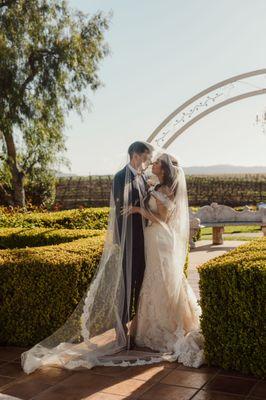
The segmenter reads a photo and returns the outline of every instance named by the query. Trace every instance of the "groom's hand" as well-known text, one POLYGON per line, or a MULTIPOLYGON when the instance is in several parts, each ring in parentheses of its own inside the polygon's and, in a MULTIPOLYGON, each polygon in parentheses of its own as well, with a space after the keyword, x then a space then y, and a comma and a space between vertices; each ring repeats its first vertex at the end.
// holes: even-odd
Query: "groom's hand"
POLYGON ((133 206, 125 206, 121 208, 120 215, 128 215, 130 210, 132 207, 133 206))
POLYGON ((131 214, 140 213, 141 213, 141 211, 140 207, 132 206, 127 206, 129 207, 124 207, 121 211, 121 215, 127 215, 127 216, 131 214))

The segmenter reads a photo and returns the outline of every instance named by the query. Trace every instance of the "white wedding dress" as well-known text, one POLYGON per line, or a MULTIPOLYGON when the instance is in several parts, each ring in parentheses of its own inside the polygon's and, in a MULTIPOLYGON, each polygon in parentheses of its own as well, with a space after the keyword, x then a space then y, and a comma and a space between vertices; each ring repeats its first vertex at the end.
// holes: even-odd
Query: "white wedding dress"
MULTIPOLYGON (((204 338, 200 330, 200 321, 201 309, 184 273, 178 273, 176 260, 178 243, 176 243, 175 231, 169 224, 167 229, 160 223, 149 221, 149 225, 144 228, 146 267, 138 304, 138 311, 135 317, 135 342, 137 346, 149 348, 161 352, 169 352, 170 355, 164 358, 170 361, 177 360, 185 365, 197 368, 205 362, 203 347, 204 343, 204 338)), ((155 197, 151 196, 149 202, 149 207, 152 212, 157 213, 157 205, 155 197)), ((160 196, 161 201, 168 202, 161 192, 156 192, 156 197, 160 196)))

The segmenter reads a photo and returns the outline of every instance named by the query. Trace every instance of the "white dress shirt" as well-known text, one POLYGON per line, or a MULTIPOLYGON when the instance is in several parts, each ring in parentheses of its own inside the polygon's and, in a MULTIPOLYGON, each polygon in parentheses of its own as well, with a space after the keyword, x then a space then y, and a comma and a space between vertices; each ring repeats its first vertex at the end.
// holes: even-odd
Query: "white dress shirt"
POLYGON ((130 170, 131 170, 135 177, 138 173, 138 171, 129 163, 128 162, 128 166, 130 170))
POLYGON ((133 179, 137 179, 138 175, 140 179, 138 179, 138 183, 140 186, 140 190, 141 188, 142 193, 145 193, 145 186, 144 181, 145 177, 144 179, 142 172, 141 174, 139 173, 138 172, 130 163, 130 161, 127 165, 134 175, 135 178, 133 179))

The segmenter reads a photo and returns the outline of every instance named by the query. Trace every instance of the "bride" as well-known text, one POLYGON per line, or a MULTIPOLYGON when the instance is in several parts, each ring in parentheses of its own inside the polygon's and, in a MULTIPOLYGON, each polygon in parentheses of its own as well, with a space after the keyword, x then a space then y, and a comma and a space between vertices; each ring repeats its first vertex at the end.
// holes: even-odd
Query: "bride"
POLYGON ((157 178, 159 183, 149 191, 148 195, 145 199, 142 207, 130 207, 127 214, 138 213, 148 220, 148 224, 144 229, 144 235, 146 266, 145 273, 138 304, 138 311, 132 323, 131 334, 135 336, 135 343, 139 346, 145 346, 153 350, 171 353, 171 359, 176 359, 186 365, 197 367, 204 363, 203 337, 199 330, 201 310, 197 302, 196 297, 185 276, 183 268, 185 262, 186 246, 187 242, 183 241, 182 248, 179 240, 184 234, 188 234, 189 224, 188 208, 184 207, 187 202, 185 181, 183 169, 178 166, 178 160, 163 152, 152 164, 152 172, 157 178), (180 214, 181 209, 184 214, 180 214))
POLYGON ((117 225, 117 211, 113 191, 111 191, 109 221, 102 256, 92 281, 74 311, 59 329, 20 355, 23 371, 29 374, 41 366, 54 365, 69 369, 84 368, 91 368, 97 365, 124 366, 150 364, 162 361, 177 361, 189 366, 197 368, 205 363, 204 352, 204 339, 200 329, 200 321, 201 309, 183 271, 187 255, 189 239, 189 211, 185 175, 177 160, 163 149, 157 148, 153 155, 152 170, 153 177, 157 179, 158 184, 150 187, 149 191, 145 193, 139 184, 143 176, 140 172, 136 177, 140 200, 140 206, 136 207, 132 201, 132 189, 130 169, 126 167, 124 180, 123 205, 119 227, 117 225), (135 213, 142 216, 144 239, 145 261, 145 272, 136 308, 133 313, 130 309, 128 315, 134 316, 127 324, 127 330, 134 339, 136 347, 132 349, 128 344, 123 321, 124 305, 131 304, 132 246, 132 219, 135 213))

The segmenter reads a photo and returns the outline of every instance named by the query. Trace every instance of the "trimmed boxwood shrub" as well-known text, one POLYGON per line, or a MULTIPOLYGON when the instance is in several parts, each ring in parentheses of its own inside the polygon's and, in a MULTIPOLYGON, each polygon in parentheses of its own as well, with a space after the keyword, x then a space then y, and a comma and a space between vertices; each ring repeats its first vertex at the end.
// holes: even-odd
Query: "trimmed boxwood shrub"
MULTIPOLYGON (((102 253, 105 231, 72 230, 72 233, 64 229, 52 231, 41 228, 32 230, 16 229, 2 230, 1 237, 2 243, 8 244, 12 248, 0 251, 0 344, 5 345, 31 346, 48 336, 61 326, 76 307, 94 275, 102 253), (16 246, 21 248, 27 243, 43 244, 42 239, 54 241, 62 241, 74 238, 80 234, 88 237, 61 244, 38 247, 32 247, 11 249, 16 246)), ((185 270, 187 274, 188 261, 187 257, 185 270)))
POLYGON ((189 259, 190 249, 190 245, 188 242, 187 253, 187 254, 184 267, 184 273, 186 277, 187 279, 188 277, 188 273, 189 269, 188 271, 189 265, 189 259))
MULTIPOLYGON (((53 228, 82 229, 99 230, 106 229, 108 223, 109 209, 108 207, 98 208, 88 208, 51 212, 33 212, 25 213, 13 212, 8 212, 6 208, 0 206, 0 227, 11 228, 11 227, 24 228, 33 228, 37 227, 48 228, 53 228)), ((68 241, 67 237, 60 239, 61 238, 56 239, 57 234, 55 232, 53 237, 47 233, 43 234, 44 238, 42 242, 41 231, 39 231, 40 235, 40 241, 38 241, 38 233, 30 239, 30 241, 27 245, 26 238, 23 246, 22 244, 23 240, 16 232, 16 238, 12 239, 14 244, 10 245, 7 244, 9 239, 4 237, 9 236, 4 232, 2 235, 0 229, 0 247, 14 247, 37 246, 68 241)), ((189 255, 189 248, 184 268, 184 272, 186 276, 188 275, 189 255)), ((73 234, 73 238, 87 236, 81 232, 79 237, 77 232, 73 234)), ((66 236, 71 237, 70 231, 66 236)), ((200 239, 198 235, 197 240, 200 239)))
POLYGON ((32 228, 37 227, 56 228, 79 229, 105 229, 107 226, 109 211, 108 206, 103 208, 89 208, 69 210, 53 212, 7 212, 5 208, 0 208, 0 227, 9 227, 32 228))
POLYGON ((266 237, 238 247, 222 256, 212 259, 198 268, 200 279, 200 303, 202 308, 201 323, 202 332, 205 338, 205 353, 208 365, 220 366, 225 369, 237 370, 243 373, 250 373, 260 377, 266 377, 266 312, 265 308, 266 300, 266 237))
MULTIPOLYGON (((78 304, 96 271, 102 252, 109 212, 109 208, 100 208, 51 212, 11 213, 0 207, 0 252, 0 343, 6 345, 30 346, 48 336, 62 325, 78 304)), ((184 271, 187 276, 189 257, 188 252, 184 271)))
POLYGON ((105 232, 102 230, 80 229, 66 229, 44 228, 2 228, 0 231, 0 249, 13 248, 18 248, 40 246, 54 245, 66 242, 70 242, 77 239, 96 236, 102 235, 105 232))
POLYGON ((6 345, 13 345, 26 346, 34 344, 50 334, 63 324, 66 319, 73 311, 84 293, 94 274, 102 253, 104 234, 99 236, 80 239, 72 242, 38 248, 0 250, 0 343, 6 345))

